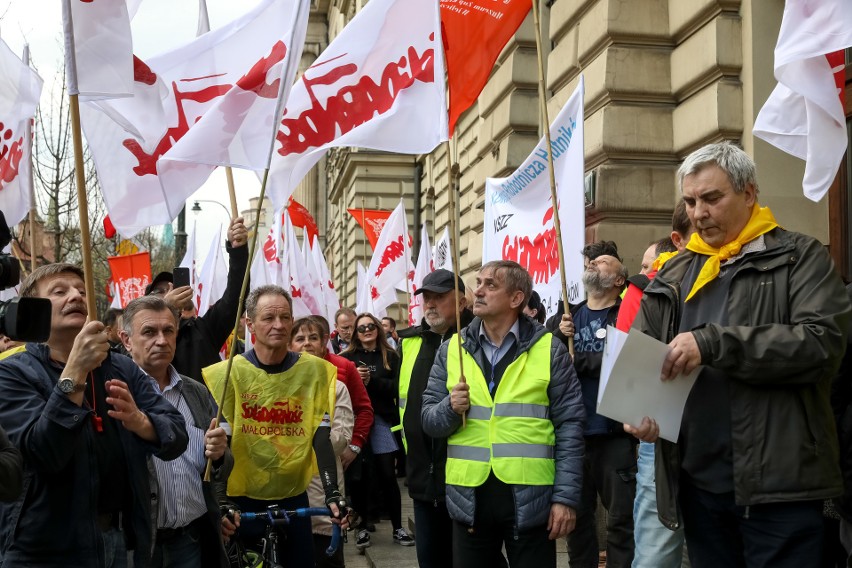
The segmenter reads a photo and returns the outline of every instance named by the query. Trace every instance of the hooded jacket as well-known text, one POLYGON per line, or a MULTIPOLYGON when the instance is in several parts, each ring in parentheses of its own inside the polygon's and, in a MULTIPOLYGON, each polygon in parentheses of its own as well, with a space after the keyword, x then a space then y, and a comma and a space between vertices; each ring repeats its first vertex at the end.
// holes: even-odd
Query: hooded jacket
MULTIPOLYGON (((552 503, 560 503, 576 509, 579 505, 582 483, 584 450, 585 446, 583 435, 585 416, 580 385, 566 349, 559 339, 551 336, 550 360, 549 415, 555 429, 555 480, 553 486, 511 485, 515 503, 515 532, 545 525, 549 518, 552 503)), ((434 438, 449 438, 462 424, 461 416, 451 409, 447 384, 447 342, 439 348, 423 397, 422 419, 424 432, 434 438)), ((469 526, 473 525, 476 505, 475 488, 446 485, 446 501, 450 517, 469 526)), ((519 320, 519 335, 515 359, 540 340, 544 340, 548 330, 522 315, 519 320)), ((482 323, 479 318, 475 318, 461 333, 463 348, 471 355, 481 369, 485 368, 484 352, 477 341, 482 323)))
MULTIPOLYGON (((96 434, 92 425, 92 409, 74 404, 56 385, 63 369, 51 361, 48 345, 27 343, 26 349, 0 361, 0 424, 23 455, 25 464, 23 494, 14 503, 0 505, 0 551, 3 567, 38 565, 45 568, 100 567, 105 562, 97 524, 98 472, 94 447, 96 434)), ((93 380, 100 381, 117 378, 126 382, 138 408, 146 413, 159 438, 156 445, 145 441, 118 424, 117 429, 124 451, 132 506, 124 524, 128 532, 129 548, 135 543, 135 566, 142 568, 149 565, 151 547, 149 477, 146 459, 151 453, 164 460, 173 460, 186 450, 188 439, 183 416, 154 390, 147 375, 129 358, 110 353, 101 365, 92 372, 93 380)), ((102 420, 114 420, 104 413, 102 420)))
MULTIPOLYGON (((422 399, 438 348, 456 332, 454 325, 443 334, 433 332, 424 318, 420 326, 411 327, 399 332, 401 365, 402 369, 405 355, 403 348, 407 339, 421 337, 422 343, 412 369, 403 417, 403 429, 407 445, 406 465, 409 495, 414 499, 432 502, 445 501, 445 470, 447 455, 447 439, 435 439, 424 433, 421 419, 422 399)), ((461 326, 468 326, 473 319, 473 313, 466 307, 461 314, 461 326)))
MULTIPOLYGON (((693 330, 704 364, 727 373, 731 414, 731 432, 735 502, 738 506, 830 498, 841 493, 842 482, 838 465, 838 446, 829 399, 830 383, 840 363, 845 348, 850 302, 826 249, 814 238, 777 228, 765 235, 766 250, 750 254, 734 262, 727 302, 728 326, 708 322, 693 330)), ((633 327, 667 344, 678 333, 682 298, 681 282, 695 254, 688 250, 667 262, 646 289, 633 327)), ((659 519, 672 530, 680 526, 677 500, 679 485, 680 461, 677 445, 659 439, 656 448, 656 482, 659 519)))

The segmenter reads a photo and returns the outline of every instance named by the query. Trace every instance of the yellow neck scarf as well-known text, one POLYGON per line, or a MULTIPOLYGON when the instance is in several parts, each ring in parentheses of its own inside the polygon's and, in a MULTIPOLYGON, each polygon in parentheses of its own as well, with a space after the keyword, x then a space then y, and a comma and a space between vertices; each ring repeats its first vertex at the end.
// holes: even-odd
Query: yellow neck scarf
POLYGON ((674 251, 672 252, 665 252, 660 254, 654 261, 652 265, 652 270, 657 271, 663 267, 665 263, 678 254, 678 251, 674 251))
POLYGON ((768 207, 761 207, 755 202, 749 221, 737 237, 732 241, 717 249, 705 243, 697 232, 693 233, 686 248, 692 251, 709 257, 702 268, 686 299, 687 302, 706 284, 714 280, 719 274, 721 262, 739 254, 743 245, 779 226, 768 207))

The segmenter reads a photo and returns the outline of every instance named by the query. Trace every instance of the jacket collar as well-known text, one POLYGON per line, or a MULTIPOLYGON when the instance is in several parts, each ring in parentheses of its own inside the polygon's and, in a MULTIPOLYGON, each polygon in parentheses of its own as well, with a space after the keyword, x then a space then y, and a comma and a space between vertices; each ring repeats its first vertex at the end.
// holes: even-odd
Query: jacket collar
MULTIPOLYGON (((534 322, 528 316, 521 314, 518 320, 519 329, 518 346, 516 357, 528 349, 545 334, 548 330, 534 322)), ((462 330, 463 342, 463 347, 472 355, 481 349, 477 339, 479 335, 482 321, 479 317, 474 317, 470 324, 462 330)))

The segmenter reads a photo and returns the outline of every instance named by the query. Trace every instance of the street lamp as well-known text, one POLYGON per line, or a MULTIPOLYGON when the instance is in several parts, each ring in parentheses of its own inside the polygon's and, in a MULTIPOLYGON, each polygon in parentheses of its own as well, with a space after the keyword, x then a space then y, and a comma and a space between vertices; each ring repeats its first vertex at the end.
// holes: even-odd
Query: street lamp
POLYGON ((202 209, 199 202, 213 203, 221 207, 225 212, 228 218, 231 219, 231 213, 226 206, 219 202, 214 200, 199 199, 194 201, 194 205, 191 210, 194 213, 201 213, 202 209))

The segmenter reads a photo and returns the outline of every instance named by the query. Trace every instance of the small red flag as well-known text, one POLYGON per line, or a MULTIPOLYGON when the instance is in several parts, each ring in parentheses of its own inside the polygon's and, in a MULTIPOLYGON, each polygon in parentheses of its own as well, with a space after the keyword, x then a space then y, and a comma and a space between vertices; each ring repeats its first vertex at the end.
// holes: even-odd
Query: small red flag
POLYGON ((365 209, 348 209, 347 211, 353 216, 363 229, 371 245, 371 248, 375 249, 379 236, 387 220, 391 216, 391 211, 365 209))

